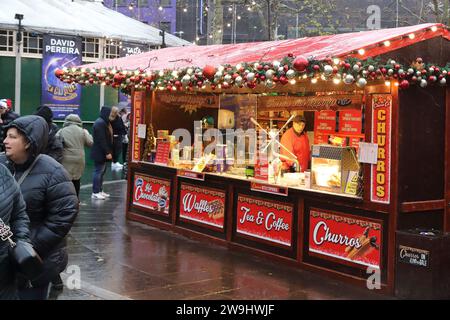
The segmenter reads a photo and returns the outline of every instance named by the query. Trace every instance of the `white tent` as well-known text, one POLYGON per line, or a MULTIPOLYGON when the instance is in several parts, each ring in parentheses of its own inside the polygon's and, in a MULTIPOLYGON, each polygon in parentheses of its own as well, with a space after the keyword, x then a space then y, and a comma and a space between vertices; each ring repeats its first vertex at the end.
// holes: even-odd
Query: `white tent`
MULTIPOLYGON (((76 35, 87 37, 104 37, 154 45, 160 45, 163 38, 159 35, 160 30, 138 21, 106 7, 99 1, 73 0, 0 0, 0 29, 17 29, 18 22, 15 18, 15 14, 24 14, 22 24, 25 30, 31 32, 76 35)), ((177 46, 190 45, 191 43, 170 34, 166 33, 165 40, 167 46, 177 46)))

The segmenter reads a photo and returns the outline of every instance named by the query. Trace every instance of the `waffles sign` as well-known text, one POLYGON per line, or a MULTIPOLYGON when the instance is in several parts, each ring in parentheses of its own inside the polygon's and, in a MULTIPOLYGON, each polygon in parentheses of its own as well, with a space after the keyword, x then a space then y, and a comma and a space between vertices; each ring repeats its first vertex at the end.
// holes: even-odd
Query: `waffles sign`
POLYGON ((183 183, 181 184, 180 203, 180 219, 192 222, 196 222, 221 229, 225 228, 224 227, 225 199, 226 195, 223 191, 217 189, 207 188, 199 188, 192 185, 183 183))
POLYGON ((371 201, 388 204, 390 203, 390 183, 391 161, 391 120, 392 98, 390 95, 374 95, 372 107, 372 142, 378 145, 377 165, 372 165, 371 174, 371 201))
POLYGON ((320 209, 311 208, 310 212, 309 233, 309 253, 318 254, 333 259, 344 260, 359 265, 380 268, 382 227, 380 223, 369 220, 363 220, 352 216, 339 213, 330 212, 320 209))
POLYGON ((165 215, 169 215, 169 205, 170 181, 165 179, 155 178, 149 176, 141 175, 136 174, 134 178, 133 199, 133 205, 141 207, 152 210, 165 215))

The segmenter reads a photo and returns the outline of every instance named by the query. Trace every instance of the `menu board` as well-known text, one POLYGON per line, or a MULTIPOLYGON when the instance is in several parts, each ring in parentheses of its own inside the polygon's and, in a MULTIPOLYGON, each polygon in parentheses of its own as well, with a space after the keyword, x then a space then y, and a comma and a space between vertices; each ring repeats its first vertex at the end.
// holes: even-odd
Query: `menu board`
POLYGON ((315 113, 314 128, 314 132, 317 134, 334 134, 336 131, 336 111, 327 110, 325 111, 316 111, 315 113))
POLYGON ((157 147, 155 161, 156 164, 161 164, 166 165, 168 164, 170 149, 170 142, 168 141, 158 141, 157 143, 157 147))
POLYGON ((345 135, 360 135, 362 132, 362 110, 345 110, 343 111, 339 111, 339 133, 345 135))

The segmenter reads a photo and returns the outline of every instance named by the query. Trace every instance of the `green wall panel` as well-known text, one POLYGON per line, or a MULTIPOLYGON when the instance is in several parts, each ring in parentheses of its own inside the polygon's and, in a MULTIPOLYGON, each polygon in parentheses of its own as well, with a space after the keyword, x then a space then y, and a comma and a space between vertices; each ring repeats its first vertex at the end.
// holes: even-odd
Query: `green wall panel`
POLYGON ((109 86, 106 86, 105 89, 105 105, 108 106, 113 106, 118 104, 118 89, 115 89, 109 86))
POLYGON ((11 99, 14 103, 15 97, 15 57, 0 57, 0 74, 2 75, 0 78, 0 99, 7 98, 11 99))
POLYGON ((42 61, 41 59, 27 58, 22 58, 21 81, 21 115, 27 115, 31 114, 40 106, 41 100, 41 79, 42 61))
POLYGON ((81 119, 84 121, 95 121, 99 114, 100 93, 98 86, 88 86, 82 87, 81 104, 81 119))

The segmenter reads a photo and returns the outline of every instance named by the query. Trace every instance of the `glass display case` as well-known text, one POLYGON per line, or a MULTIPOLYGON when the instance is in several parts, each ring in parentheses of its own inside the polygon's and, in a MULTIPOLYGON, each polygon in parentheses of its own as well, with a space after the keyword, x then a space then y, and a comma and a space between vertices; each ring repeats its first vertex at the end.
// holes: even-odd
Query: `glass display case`
POLYGON ((343 147, 324 145, 312 145, 311 172, 311 185, 312 189, 323 190, 338 193, 346 193, 356 188, 346 188, 355 183, 355 176, 357 177, 359 172, 360 166, 357 159, 355 149, 350 147, 343 147))

